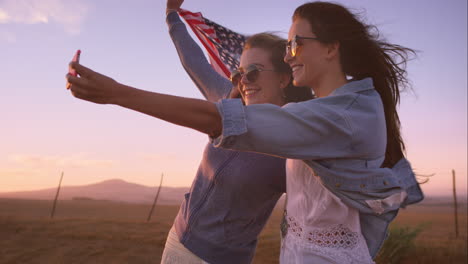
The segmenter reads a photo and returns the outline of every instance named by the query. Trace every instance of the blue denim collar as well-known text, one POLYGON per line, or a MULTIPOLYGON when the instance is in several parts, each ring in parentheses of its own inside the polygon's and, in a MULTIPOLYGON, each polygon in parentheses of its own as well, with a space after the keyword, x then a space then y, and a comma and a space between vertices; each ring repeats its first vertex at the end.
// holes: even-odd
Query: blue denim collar
POLYGON ((372 78, 368 77, 361 80, 353 81, 350 82, 340 87, 333 91, 330 95, 339 95, 347 93, 353 93, 374 89, 373 82, 372 78))

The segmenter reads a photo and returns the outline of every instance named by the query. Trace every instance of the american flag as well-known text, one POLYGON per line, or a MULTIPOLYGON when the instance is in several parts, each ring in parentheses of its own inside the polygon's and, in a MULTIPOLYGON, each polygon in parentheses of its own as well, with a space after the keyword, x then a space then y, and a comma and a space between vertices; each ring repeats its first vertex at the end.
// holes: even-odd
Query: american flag
POLYGON ((194 13, 180 8, 179 14, 187 23, 201 42, 209 54, 210 61, 212 66, 218 73, 227 78, 229 78, 232 71, 238 68, 240 58, 246 37, 228 29, 203 17, 200 12, 194 13))

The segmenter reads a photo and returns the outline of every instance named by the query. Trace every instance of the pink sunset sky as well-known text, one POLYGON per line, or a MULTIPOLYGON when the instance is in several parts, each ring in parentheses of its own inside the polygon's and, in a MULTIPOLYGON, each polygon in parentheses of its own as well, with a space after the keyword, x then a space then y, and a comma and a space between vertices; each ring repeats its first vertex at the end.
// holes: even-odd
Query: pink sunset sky
MULTIPOLYGON (((159 176, 164 173, 165 186, 190 186, 197 169, 207 137, 195 131, 170 124, 129 110, 107 105, 96 105, 73 98, 65 88, 65 76, 68 63, 76 49, 82 49, 81 63, 126 84, 143 89, 188 97, 202 98, 180 64, 165 24, 165 1, 143 0, 134 1, 128 0, 0 0, 0 114, 1 118, 0 143, 0 192, 41 189, 57 186, 61 171, 65 172, 63 185, 82 185, 113 178, 120 178, 130 182, 153 186, 159 184, 159 176)), ((408 63, 409 76, 414 90, 402 94, 402 102, 399 108, 404 139, 407 146, 407 156, 418 174, 436 174, 422 187, 427 195, 451 195, 452 185, 451 169, 455 169, 459 194, 466 195, 467 183, 467 0, 417 0, 407 1, 343 0, 338 2, 365 16, 368 22, 378 26, 382 35, 389 41, 418 50, 418 58, 408 63)), ((294 9, 306 1, 252 1, 186 0, 183 7, 192 11, 201 11, 206 17, 240 33, 250 34, 266 31, 277 31, 286 38, 294 9)))

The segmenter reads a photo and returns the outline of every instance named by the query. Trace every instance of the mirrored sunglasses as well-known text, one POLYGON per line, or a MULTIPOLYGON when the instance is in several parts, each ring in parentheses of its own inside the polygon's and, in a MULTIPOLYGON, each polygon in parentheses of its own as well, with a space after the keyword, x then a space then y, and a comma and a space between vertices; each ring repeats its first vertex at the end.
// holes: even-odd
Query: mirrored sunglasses
POLYGON ((235 70, 231 73, 230 80, 234 86, 238 86, 242 78, 245 76, 246 80, 250 82, 254 82, 258 79, 259 75, 260 72, 265 71, 276 71, 274 70, 266 69, 262 69, 257 66, 257 65, 254 64, 247 66, 244 71, 240 68, 236 70, 235 70))
POLYGON ((288 54, 294 57, 297 55, 297 50, 299 46, 303 45, 302 41, 301 40, 305 39, 314 40, 318 40, 319 42, 319 39, 315 37, 303 37, 296 35, 293 38, 287 42, 286 49, 286 54, 288 54))

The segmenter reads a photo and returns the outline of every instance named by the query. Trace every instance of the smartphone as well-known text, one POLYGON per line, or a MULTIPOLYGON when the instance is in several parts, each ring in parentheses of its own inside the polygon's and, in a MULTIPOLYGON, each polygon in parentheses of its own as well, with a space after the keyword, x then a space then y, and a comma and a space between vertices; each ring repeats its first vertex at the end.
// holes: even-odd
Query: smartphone
MULTIPOLYGON (((80 58, 81 50, 77 50, 72 60, 72 62, 78 62, 79 64, 80 58)), ((75 70, 70 68, 69 70, 69 74, 74 75, 72 76, 77 76, 77 72, 75 70)))

